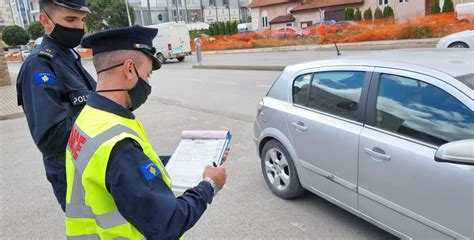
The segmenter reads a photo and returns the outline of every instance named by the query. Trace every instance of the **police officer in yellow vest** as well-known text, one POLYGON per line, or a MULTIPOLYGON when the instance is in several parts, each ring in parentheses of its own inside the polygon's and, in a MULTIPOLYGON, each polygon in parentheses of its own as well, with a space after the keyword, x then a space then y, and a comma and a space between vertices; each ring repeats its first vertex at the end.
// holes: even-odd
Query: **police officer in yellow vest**
POLYGON ((93 48, 94 56, 93 61, 98 73, 97 92, 90 95, 86 105, 78 117, 71 132, 66 152, 67 191, 66 200, 66 235, 72 239, 113 239, 117 238, 134 239, 177 239, 195 224, 204 212, 218 190, 223 187, 226 180, 225 167, 206 167, 203 173, 203 181, 193 188, 187 190, 183 195, 176 198, 170 189, 171 181, 147 137, 140 121, 136 120, 132 112, 145 102, 152 89, 147 80, 152 72, 160 67, 160 62, 154 57, 155 51, 151 43, 157 33, 156 29, 134 26, 104 31, 85 37, 82 42, 83 47, 93 48))

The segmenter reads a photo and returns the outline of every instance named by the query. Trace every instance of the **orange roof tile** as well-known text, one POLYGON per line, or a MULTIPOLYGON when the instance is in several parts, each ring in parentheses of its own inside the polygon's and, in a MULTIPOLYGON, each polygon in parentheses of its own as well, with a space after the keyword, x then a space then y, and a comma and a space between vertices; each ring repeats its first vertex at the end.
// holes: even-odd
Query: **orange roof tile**
POLYGON ((281 23, 291 22, 295 21, 295 17, 292 15, 281 15, 283 16, 279 16, 275 18, 268 23, 272 24, 281 23))
POLYGON ((247 4, 247 8, 253 8, 267 6, 280 4, 285 3, 290 3, 294 1, 290 0, 252 0, 252 1, 248 6, 247 4))

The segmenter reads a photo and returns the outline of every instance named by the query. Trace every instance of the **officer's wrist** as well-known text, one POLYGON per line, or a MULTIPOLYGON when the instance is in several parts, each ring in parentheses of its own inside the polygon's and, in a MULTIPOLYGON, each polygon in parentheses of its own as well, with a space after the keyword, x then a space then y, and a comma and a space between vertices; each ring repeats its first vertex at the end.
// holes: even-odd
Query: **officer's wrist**
POLYGON ((213 189, 213 196, 215 196, 219 190, 216 185, 213 179, 209 177, 205 177, 203 180, 208 182, 211 186, 213 189))

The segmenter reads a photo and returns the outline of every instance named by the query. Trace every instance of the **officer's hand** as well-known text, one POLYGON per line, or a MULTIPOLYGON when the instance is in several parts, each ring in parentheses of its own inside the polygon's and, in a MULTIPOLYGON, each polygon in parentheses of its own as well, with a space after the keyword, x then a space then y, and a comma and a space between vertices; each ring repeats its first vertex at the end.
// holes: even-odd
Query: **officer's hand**
POLYGON ((226 170, 224 166, 214 167, 208 165, 208 166, 205 167, 203 174, 203 178, 210 177, 215 182, 216 186, 218 189, 222 189, 226 181, 227 176, 226 174, 226 170))

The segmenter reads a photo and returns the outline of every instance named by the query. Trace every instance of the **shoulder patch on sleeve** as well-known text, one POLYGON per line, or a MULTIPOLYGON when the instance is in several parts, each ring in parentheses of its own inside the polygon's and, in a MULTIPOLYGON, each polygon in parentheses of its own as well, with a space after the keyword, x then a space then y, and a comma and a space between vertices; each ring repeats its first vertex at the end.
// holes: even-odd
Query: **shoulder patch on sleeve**
POLYGON ((162 176, 159 169, 155 164, 150 161, 147 161, 147 162, 140 164, 140 169, 143 175, 148 182, 152 180, 156 177, 162 176))
POLYGON ((43 49, 38 52, 38 56, 40 56, 45 57, 51 59, 54 57, 55 53, 54 51, 48 48, 45 48, 43 49))
POLYGON ((34 81, 35 85, 55 85, 56 83, 56 77, 52 72, 48 71, 43 71, 45 72, 34 72, 34 81))

